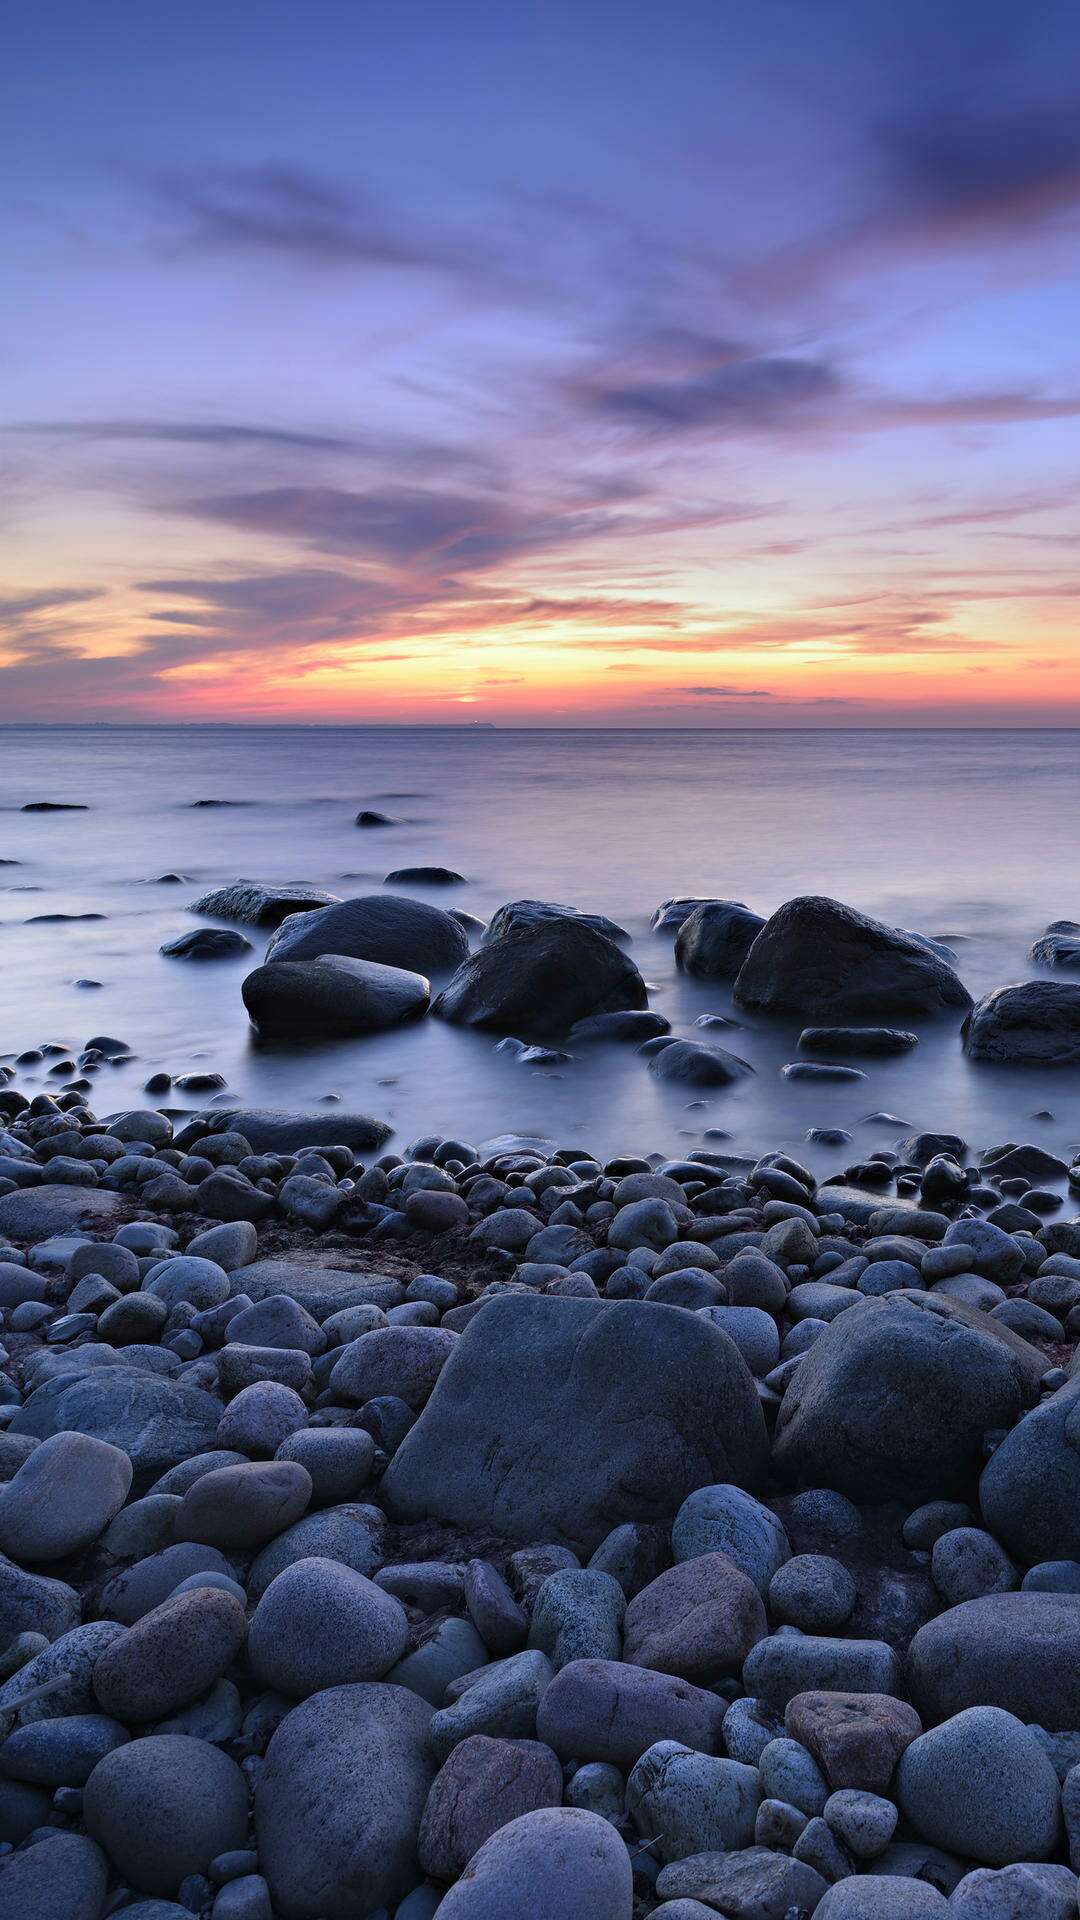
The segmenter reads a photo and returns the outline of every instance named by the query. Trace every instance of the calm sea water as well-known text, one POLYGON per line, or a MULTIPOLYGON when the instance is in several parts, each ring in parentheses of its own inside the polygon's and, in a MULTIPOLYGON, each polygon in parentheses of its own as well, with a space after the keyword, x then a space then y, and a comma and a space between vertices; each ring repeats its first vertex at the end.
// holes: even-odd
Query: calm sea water
POLYGON ((820 1169, 892 1142, 898 1126, 866 1118, 884 1108, 912 1126, 958 1130, 976 1144, 1035 1138, 1056 1150, 1080 1142, 1078 1074, 1037 1075, 968 1064, 953 1023, 927 1030, 913 1057, 870 1065, 867 1082, 823 1087, 782 1081, 799 1026, 751 1021, 724 1040, 757 1068, 754 1077, 699 1104, 687 1091, 660 1088, 631 1048, 589 1049, 559 1070, 531 1070, 493 1052, 494 1038, 435 1022, 357 1042, 271 1050, 253 1043, 239 985, 266 937, 248 928, 257 952, 234 961, 190 965, 161 957, 160 944, 201 923, 187 908, 204 889, 237 878, 309 881, 346 896, 379 889, 389 869, 420 862, 457 868, 468 884, 423 896, 486 917, 503 901, 536 896, 607 913, 633 933, 632 953, 677 1033, 694 1036, 699 1013, 733 1011, 726 989, 677 975, 670 941, 647 930, 656 904, 679 893, 737 897, 765 914, 793 894, 817 891, 956 944, 959 972, 974 993, 1033 974, 1026 950, 1050 919, 1079 917, 1080 735, 1072 731, 556 732, 323 729, 94 729, 0 729, 0 859, 19 863, 0 867, 0 1055, 56 1039, 73 1049, 95 1032, 128 1040, 138 1061, 107 1073, 92 1097, 100 1113, 134 1103, 149 1072, 215 1067, 242 1103, 314 1108, 329 1095, 385 1117, 401 1142, 438 1130, 477 1140, 514 1128, 601 1151, 688 1150, 708 1128, 725 1128, 738 1150, 799 1149, 820 1169), (802 1147, 807 1127, 848 1126, 855 1145, 839 1154, 802 1147), (88 813, 21 814, 25 801, 83 801, 88 813), (362 832, 352 822, 362 806, 394 815, 394 827, 362 832), (103 913, 104 919, 34 925, 33 915, 103 913), (244 802, 225 810, 192 808, 199 798, 244 802), (185 875, 182 887, 156 883, 167 869, 185 875))

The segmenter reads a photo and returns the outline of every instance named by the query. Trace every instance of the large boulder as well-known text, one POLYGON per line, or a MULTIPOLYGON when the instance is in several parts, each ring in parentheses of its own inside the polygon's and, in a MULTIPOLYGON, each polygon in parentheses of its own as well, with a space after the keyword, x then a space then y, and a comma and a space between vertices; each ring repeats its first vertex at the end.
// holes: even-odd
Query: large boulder
POLYGON ((415 1843, 434 1769, 426 1743, 432 1709, 418 1695, 400 1686, 360 1683, 321 1691, 286 1715, 269 1744, 255 1790, 255 1830, 261 1869, 269 1884, 275 1910, 286 1920, 351 1920, 397 1904, 420 1879, 415 1843))
POLYGON ((973 1060, 1024 1066, 1073 1066, 1080 1062, 1080 985, 1060 981, 1036 980, 997 988, 981 998, 971 1009, 962 1029, 964 1049, 973 1060))
POLYGON ((0 1920, 98 1920, 104 1909, 108 1879, 107 1860, 99 1847, 86 1836, 54 1830, 47 1839, 42 1839, 13 1855, 9 1850, 0 1868, 0 1920))
POLYGON ((239 881, 211 890, 192 903, 190 911, 261 927, 277 928, 286 918, 340 903, 340 896, 305 884, 287 883, 277 886, 246 880, 239 881))
POLYGON ((588 928, 618 942, 629 941, 630 935, 626 930, 605 916, 550 902, 528 899, 505 903, 495 912, 482 937, 482 944, 487 945, 513 931, 533 928, 548 921, 557 920, 569 921, 588 928))
POLYGON ((802 896, 787 902, 771 916, 753 943, 735 982, 734 997, 742 1006, 756 1011, 838 1022, 892 1016, 934 1016, 971 1007, 971 996, 940 952, 919 936, 878 922, 837 901, 818 896, 802 896))
POLYGON ((347 1037, 382 1030, 421 1016, 427 1010, 431 985, 424 975, 384 964, 328 953, 312 961, 272 961, 254 970, 242 982, 241 994, 253 1025, 264 1035, 290 1038, 294 1036, 347 1037))
POLYGON ((40 1443, 0 1491, 0 1551, 23 1563, 53 1562, 84 1550, 96 1540, 124 1504, 132 1482, 132 1464, 126 1453, 101 1439, 63 1430, 40 1443))
POLYGON ((121 1194, 108 1190, 47 1182, 31 1188, 20 1188, 0 1196, 0 1235, 13 1241, 33 1243, 70 1232, 83 1225, 106 1228, 121 1217, 127 1208, 121 1194))
POLYGON ((494 1300, 470 1322, 442 1370, 427 1406, 395 1454, 381 1486, 389 1506, 405 1520, 432 1516, 467 1528, 489 1528, 516 1540, 555 1542, 588 1554, 621 1522, 668 1522, 693 1488, 725 1481, 754 1487, 762 1477, 767 1451, 763 1418, 751 1376, 733 1341, 695 1315, 640 1301, 603 1303, 565 1297, 510 1295, 494 1300))
POLYGON ((248 1799, 246 1778, 234 1760, 204 1739, 190 1736, 148 1735, 114 1749, 97 1764, 84 1789, 84 1819, 89 1832, 105 1850, 118 1875, 143 1893, 174 1896, 188 1875, 202 1874, 218 1854, 245 1846, 248 1799))
POLYGON ((341 1144, 359 1152, 379 1147, 390 1135, 392 1128, 371 1116, 337 1108, 316 1114, 268 1109, 225 1109, 197 1116, 203 1133, 234 1131, 242 1135, 256 1154, 291 1153, 305 1148, 341 1144))
POLYGON ((528 1920, 631 1920, 633 1909, 633 1877, 626 1845, 610 1823, 589 1810, 554 1806, 527 1813, 500 1828, 478 1850, 459 1879, 439 1904, 441 1920, 508 1920, 508 1915, 528 1916, 528 1920))
POLYGON ((755 939, 766 923, 764 918, 746 907, 743 903, 726 900, 716 900, 697 905, 681 923, 675 939, 675 957, 677 968, 690 974, 712 979, 735 979, 755 939))
POLYGON ((1036 1399, 1046 1359, 1002 1323, 939 1295, 906 1291, 868 1300, 856 1311, 840 1314, 807 1352, 785 1393, 776 1422, 773 1458, 778 1473, 807 1487, 832 1487, 861 1503, 900 1499, 909 1506, 934 1498, 971 1499, 985 1458, 983 1442, 987 1431, 1010 1427, 1036 1399))
POLYGON ((563 1037, 579 1020, 600 1013, 647 1007, 647 988, 636 966, 609 937, 574 919, 554 918, 516 928, 482 948, 462 963, 434 1004, 433 1011, 451 1022, 541 1040, 563 1037))
POLYGON ((911 1642, 908 1654, 908 1691, 925 1724, 936 1723, 977 1705, 996 1705, 1024 1721, 1054 1731, 1080 1728, 1080 1594, 1033 1591, 987 1594, 952 1607, 921 1627, 911 1642))
POLYGON ((978 1491, 986 1527, 1016 1558, 1026 1563, 1063 1559, 1080 1560, 1080 1379, 1074 1379, 1021 1419, 995 1450, 983 1472, 978 1491))
POLYGON ((222 1412, 221 1403, 208 1392, 139 1368, 118 1365, 95 1368, 87 1372, 58 1374, 35 1389, 10 1423, 9 1430, 29 1434, 41 1440, 64 1431, 86 1434, 119 1448, 128 1456, 136 1477, 159 1472, 211 1447, 222 1412))
POLYGON ((426 903, 390 894, 352 898, 315 912, 289 916, 269 941, 266 960, 283 961, 313 960, 332 952, 429 976, 453 970, 468 954, 468 938, 462 927, 447 912, 426 903))

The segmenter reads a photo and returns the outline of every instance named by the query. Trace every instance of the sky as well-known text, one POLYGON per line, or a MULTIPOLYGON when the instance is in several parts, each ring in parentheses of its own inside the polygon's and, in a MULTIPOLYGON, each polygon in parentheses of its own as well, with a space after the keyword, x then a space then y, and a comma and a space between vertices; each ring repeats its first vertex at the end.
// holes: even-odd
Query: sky
POLYGON ((532 726, 1080 725, 1080 9, 1065 0, 343 0, 19 0, 6 18, 0 96, 0 721, 490 722, 532 726))

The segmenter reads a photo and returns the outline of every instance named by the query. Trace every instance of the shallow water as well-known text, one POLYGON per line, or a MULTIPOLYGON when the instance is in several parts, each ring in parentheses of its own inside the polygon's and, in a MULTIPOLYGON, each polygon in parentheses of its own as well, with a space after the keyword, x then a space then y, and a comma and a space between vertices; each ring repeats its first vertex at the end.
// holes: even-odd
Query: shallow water
POLYGON ((659 901, 681 893, 739 898, 765 914, 796 893, 825 892, 882 918, 955 942, 958 969, 972 993, 1034 974, 1026 950, 1051 919, 1080 918, 1075 843, 1080 807, 1080 737, 1073 731, 634 732, 90 727, 0 730, 0 859, 20 863, 0 866, 0 1055, 56 1039, 74 1048, 95 1032, 123 1037, 139 1059, 105 1073, 91 1098, 98 1113, 135 1103, 150 1071, 214 1067, 241 1103, 314 1108, 328 1095, 386 1118, 401 1144, 419 1133, 446 1131, 474 1141, 514 1128, 600 1151, 685 1151, 719 1127, 741 1152, 795 1147, 821 1171, 891 1142, 901 1129, 866 1117, 884 1108, 912 1126, 957 1130, 977 1145, 1033 1137, 1056 1151, 1080 1143, 1080 1075, 974 1067, 961 1054, 957 1020, 925 1028, 914 1056, 866 1065, 868 1081, 824 1086, 783 1082, 778 1069, 794 1056, 798 1023, 744 1022, 740 1030, 708 1037, 693 1027, 698 1013, 733 1011, 728 990, 676 974, 670 938, 651 935, 648 920, 659 901), (503 900, 540 896, 608 914, 633 934, 632 952, 675 1032, 727 1045, 757 1068, 753 1078, 704 1097, 659 1086, 630 1048, 591 1048, 558 1070, 532 1070, 494 1052, 495 1038, 432 1021, 362 1041, 281 1050, 255 1045, 238 990, 267 936, 249 928, 254 954, 200 965, 162 958, 159 945, 202 923, 187 907, 205 889, 238 878, 309 881, 345 896, 377 890, 392 867, 443 864, 468 876, 463 887, 410 891, 486 919, 503 900), (809 1150, 802 1139, 809 1125, 845 1125, 855 1136, 850 1149, 809 1150), (87 813, 21 814, 26 801, 83 801, 87 813), (395 826, 364 832, 352 823, 365 806, 394 815, 395 826), (101 912, 105 919, 29 925, 32 915, 101 912), (224 808, 193 808, 200 798, 244 803, 224 808), (182 886, 156 883, 168 869, 186 876, 182 886))

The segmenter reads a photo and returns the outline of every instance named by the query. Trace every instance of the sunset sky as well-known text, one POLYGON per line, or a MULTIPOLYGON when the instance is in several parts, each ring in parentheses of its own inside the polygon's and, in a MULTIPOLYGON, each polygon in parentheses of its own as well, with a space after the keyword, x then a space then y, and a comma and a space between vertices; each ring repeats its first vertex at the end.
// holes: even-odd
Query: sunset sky
POLYGON ((45 0, 12 11, 4 28, 0 197, 4 290, 0 340, 0 720, 494 721, 506 725, 1080 724, 1080 9, 1068 0, 373 0, 45 0))

